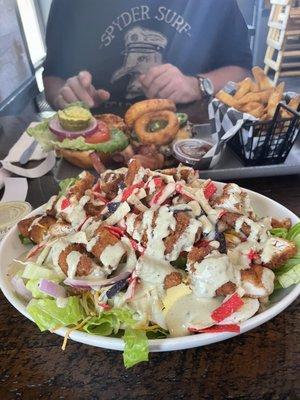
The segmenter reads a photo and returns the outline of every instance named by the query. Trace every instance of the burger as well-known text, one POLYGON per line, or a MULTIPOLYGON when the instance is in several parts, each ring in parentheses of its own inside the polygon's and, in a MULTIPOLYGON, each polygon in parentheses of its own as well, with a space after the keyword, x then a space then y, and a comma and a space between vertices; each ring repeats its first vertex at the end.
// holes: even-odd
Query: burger
POLYGON ((134 154, 134 158, 138 158, 142 165, 151 169, 157 169, 166 168, 175 165, 177 162, 173 155, 173 144, 179 140, 187 139, 191 138, 192 134, 187 114, 176 112, 176 106, 173 101, 166 99, 151 99, 136 103, 129 108, 124 117, 126 125, 130 135, 130 141, 134 154))
POLYGON ((81 105, 73 104, 66 108, 57 112, 54 116, 38 124, 34 127, 28 128, 27 132, 38 141, 45 150, 49 150, 54 149, 58 155, 64 158, 71 163, 82 168, 89 168, 93 167, 100 172, 106 162, 111 159, 113 155, 123 151, 129 145, 129 140, 126 134, 126 127, 123 119, 116 115, 112 114, 105 114, 93 117, 89 110, 81 105))

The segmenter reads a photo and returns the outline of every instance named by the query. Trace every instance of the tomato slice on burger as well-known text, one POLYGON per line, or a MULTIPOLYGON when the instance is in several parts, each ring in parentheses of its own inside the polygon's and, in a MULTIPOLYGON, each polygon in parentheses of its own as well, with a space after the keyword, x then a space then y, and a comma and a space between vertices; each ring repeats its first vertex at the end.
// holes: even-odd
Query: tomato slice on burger
POLYGON ((97 131, 93 134, 85 137, 85 140, 87 143, 94 144, 105 142, 109 140, 110 138, 110 133, 109 129, 105 123, 101 121, 98 122, 98 127, 97 131))

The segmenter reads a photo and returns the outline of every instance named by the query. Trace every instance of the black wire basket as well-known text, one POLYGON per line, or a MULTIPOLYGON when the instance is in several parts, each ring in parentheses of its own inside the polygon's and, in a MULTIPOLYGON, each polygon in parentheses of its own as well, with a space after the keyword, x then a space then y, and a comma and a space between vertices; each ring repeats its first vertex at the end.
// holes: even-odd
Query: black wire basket
POLYGON ((228 143, 228 145, 240 159, 245 166, 253 166, 283 163, 287 157, 300 131, 300 119, 299 106, 297 111, 292 109, 285 104, 280 102, 277 107, 273 119, 268 121, 252 121, 246 122, 228 143), (291 118, 281 118, 281 109, 285 109, 291 113, 291 118))

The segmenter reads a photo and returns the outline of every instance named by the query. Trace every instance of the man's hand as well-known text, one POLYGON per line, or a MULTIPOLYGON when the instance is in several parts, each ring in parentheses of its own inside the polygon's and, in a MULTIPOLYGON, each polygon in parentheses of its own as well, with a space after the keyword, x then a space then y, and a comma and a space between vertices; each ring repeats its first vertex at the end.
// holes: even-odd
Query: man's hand
POLYGON ((54 102, 55 108, 60 109, 66 107, 70 103, 78 101, 84 102, 87 106, 91 108, 99 106, 103 102, 108 100, 110 96, 109 92, 101 89, 97 90, 95 88, 92 84, 92 75, 87 71, 81 71, 78 75, 70 78, 65 82, 64 86, 60 89, 56 98, 54 102))
POLYGON ((149 98, 164 98, 172 100, 177 103, 187 103, 201 99, 201 95, 197 79, 194 77, 186 76, 176 67, 170 64, 163 64, 163 65, 151 67, 146 75, 141 75, 140 80, 145 95, 149 98))

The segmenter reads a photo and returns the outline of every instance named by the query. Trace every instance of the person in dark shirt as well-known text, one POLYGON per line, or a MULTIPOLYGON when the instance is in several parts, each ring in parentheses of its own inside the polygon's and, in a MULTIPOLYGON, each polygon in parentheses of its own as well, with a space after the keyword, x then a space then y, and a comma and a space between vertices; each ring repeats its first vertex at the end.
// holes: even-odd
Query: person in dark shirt
POLYGON ((252 62, 252 57, 249 44, 247 27, 235 0, 132 0, 128 1, 120 0, 53 0, 48 22, 46 39, 47 55, 44 65, 44 82, 46 97, 54 109, 62 108, 71 102, 79 100, 84 102, 90 107, 97 107, 103 102, 131 103, 144 98, 167 98, 179 103, 188 103, 201 99, 205 92, 205 84, 209 86, 209 90, 215 92, 222 88, 229 80, 238 81, 248 75, 252 62))

